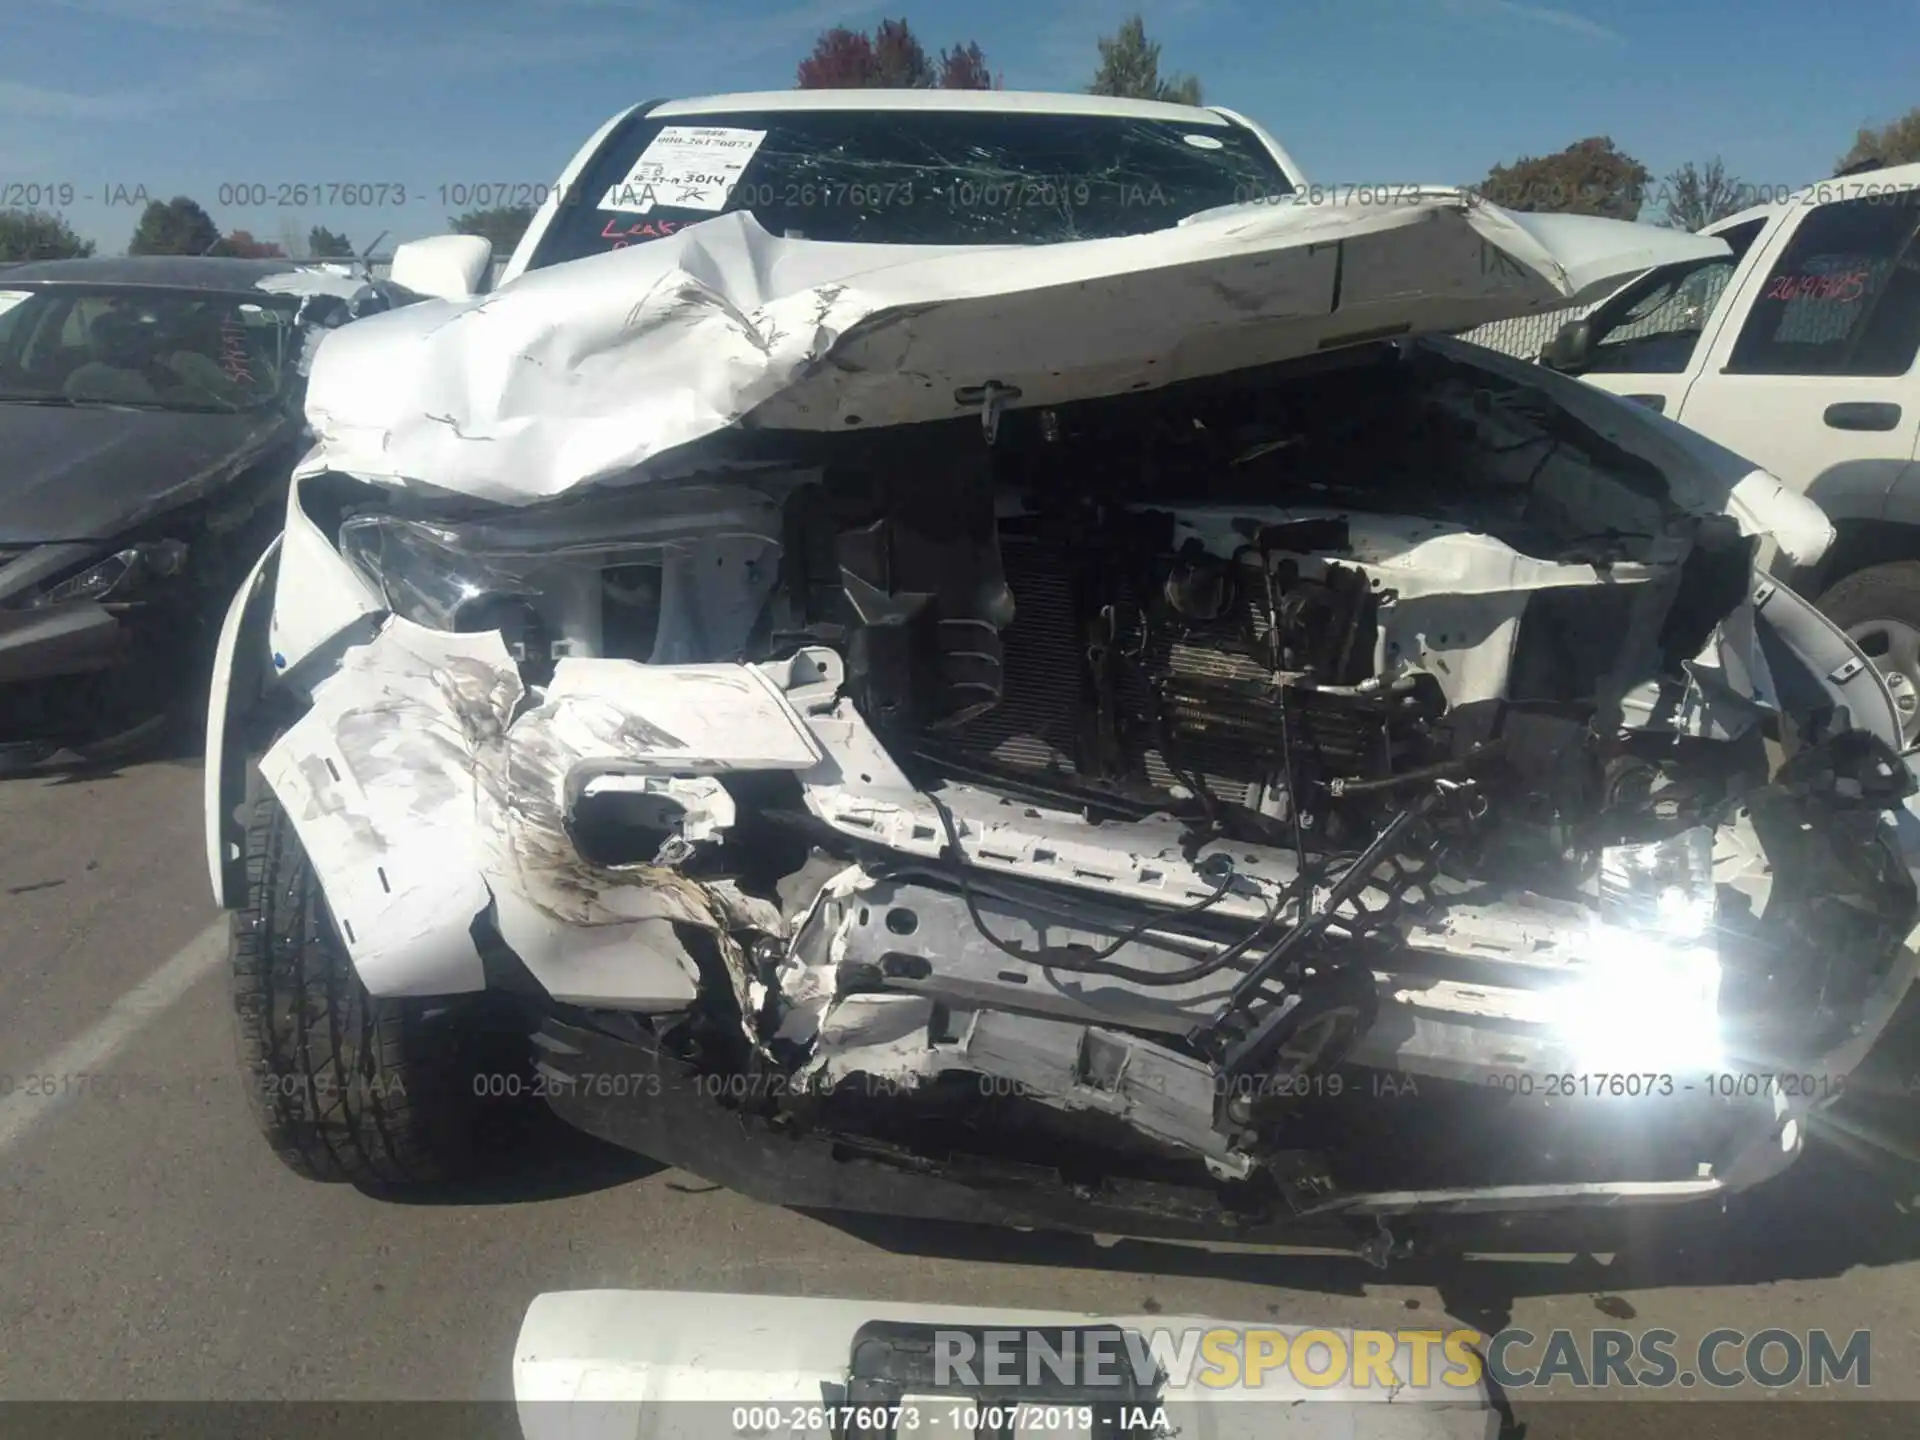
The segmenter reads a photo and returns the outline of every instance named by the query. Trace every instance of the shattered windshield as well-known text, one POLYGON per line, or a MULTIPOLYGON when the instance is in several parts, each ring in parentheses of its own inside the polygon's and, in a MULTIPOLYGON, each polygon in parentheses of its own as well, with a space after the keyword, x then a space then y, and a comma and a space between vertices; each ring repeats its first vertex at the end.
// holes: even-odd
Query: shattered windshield
POLYGON ((262 295, 258 299, 197 291, 63 285, 0 295, 0 403, 125 406, 169 410, 229 412, 258 408, 284 395, 295 373, 299 349, 294 339, 295 301, 262 295))
POLYGON ((1146 233, 1167 228, 1199 210, 1289 195, 1293 186, 1254 134, 1226 121, 1180 121, 1100 115, 864 110, 712 114, 688 118, 637 118, 602 149, 554 220, 532 264, 550 265, 661 237, 720 213, 747 209, 772 235, 826 241, 903 245, 1040 244, 1146 233))

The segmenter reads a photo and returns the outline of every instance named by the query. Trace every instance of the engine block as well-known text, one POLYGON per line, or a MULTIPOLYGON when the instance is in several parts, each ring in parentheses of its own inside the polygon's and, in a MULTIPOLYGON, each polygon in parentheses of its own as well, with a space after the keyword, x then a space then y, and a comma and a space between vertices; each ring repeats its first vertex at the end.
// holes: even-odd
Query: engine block
POLYGON ((1372 779, 1428 759, 1423 724, 1430 712, 1403 694, 1355 689, 1372 667, 1372 602, 1362 577, 1354 587, 1302 579, 1251 551, 1229 561, 1163 551, 1124 565, 1102 547, 1003 532, 1000 551, 1016 614, 1003 636, 1007 689, 1001 704, 953 731, 941 748, 978 765, 1153 802, 1203 785, 1218 800, 1280 814, 1291 757, 1294 777, 1372 779))

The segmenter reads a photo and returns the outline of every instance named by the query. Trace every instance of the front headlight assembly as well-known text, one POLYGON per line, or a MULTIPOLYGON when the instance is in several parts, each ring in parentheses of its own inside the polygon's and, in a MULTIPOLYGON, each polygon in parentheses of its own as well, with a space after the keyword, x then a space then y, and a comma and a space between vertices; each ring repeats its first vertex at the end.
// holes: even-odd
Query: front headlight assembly
POLYGON ((177 575, 184 567, 188 547, 178 540, 161 540, 130 546, 44 588, 23 600, 24 608, 39 609, 78 601, 121 602, 139 599, 149 580, 177 575))
POLYGON ((348 519, 341 527, 338 543, 342 557, 381 594, 389 609, 410 620, 437 629, 456 632, 495 628, 483 621, 507 601, 528 601, 539 594, 537 586, 519 569, 471 553, 462 546, 459 532, 448 527, 383 515, 365 515, 348 519))
POLYGON ((1604 1071, 1711 1066, 1721 1058, 1724 1040, 1719 1009, 1722 969, 1717 937, 1712 829, 1698 825, 1655 843, 1610 846, 1602 850, 1597 908, 1580 977, 1560 991, 1559 1027, 1582 1064, 1604 1071))
POLYGON ((782 533, 778 503, 742 487, 677 485, 620 492, 454 520, 408 518, 386 513, 364 513, 344 520, 337 541, 341 555, 397 615, 432 628, 457 632, 500 631, 511 655, 536 666, 570 653, 673 662, 728 653, 744 643, 776 580, 782 533))

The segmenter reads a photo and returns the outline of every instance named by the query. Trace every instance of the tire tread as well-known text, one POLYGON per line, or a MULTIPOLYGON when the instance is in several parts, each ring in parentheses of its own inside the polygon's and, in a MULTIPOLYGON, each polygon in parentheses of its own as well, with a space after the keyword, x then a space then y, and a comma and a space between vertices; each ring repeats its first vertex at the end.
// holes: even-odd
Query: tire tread
POLYGON ((283 1163, 302 1177, 382 1188, 448 1180, 464 1168, 473 1105, 460 1084, 462 1053, 455 1014, 427 1017, 423 1001, 374 998, 360 982, 289 818, 270 792, 253 800, 245 838, 246 896, 232 918, 230 958, 239 1054, 249 1103, 257 1123, 283 1163))

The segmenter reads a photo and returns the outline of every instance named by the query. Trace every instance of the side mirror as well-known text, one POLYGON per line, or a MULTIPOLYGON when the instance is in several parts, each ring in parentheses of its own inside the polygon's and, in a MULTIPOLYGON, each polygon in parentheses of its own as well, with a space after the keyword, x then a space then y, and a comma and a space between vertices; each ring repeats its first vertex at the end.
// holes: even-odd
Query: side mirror
POLYGON ((395 249, 389 277, 393 283, 422 295, 451 300, 467 299, 479 294, 492 257, 492 244, 482 236, 448 234, 402 244, 395 249))
POLYGON ((1585 368, 1591 359, 1592 339, 1592 325, 1588 318, 1579 318, 1565 323, 1543 350, 1540 361, 1549 368, 1568 373, 1577 373, 1585 368))

